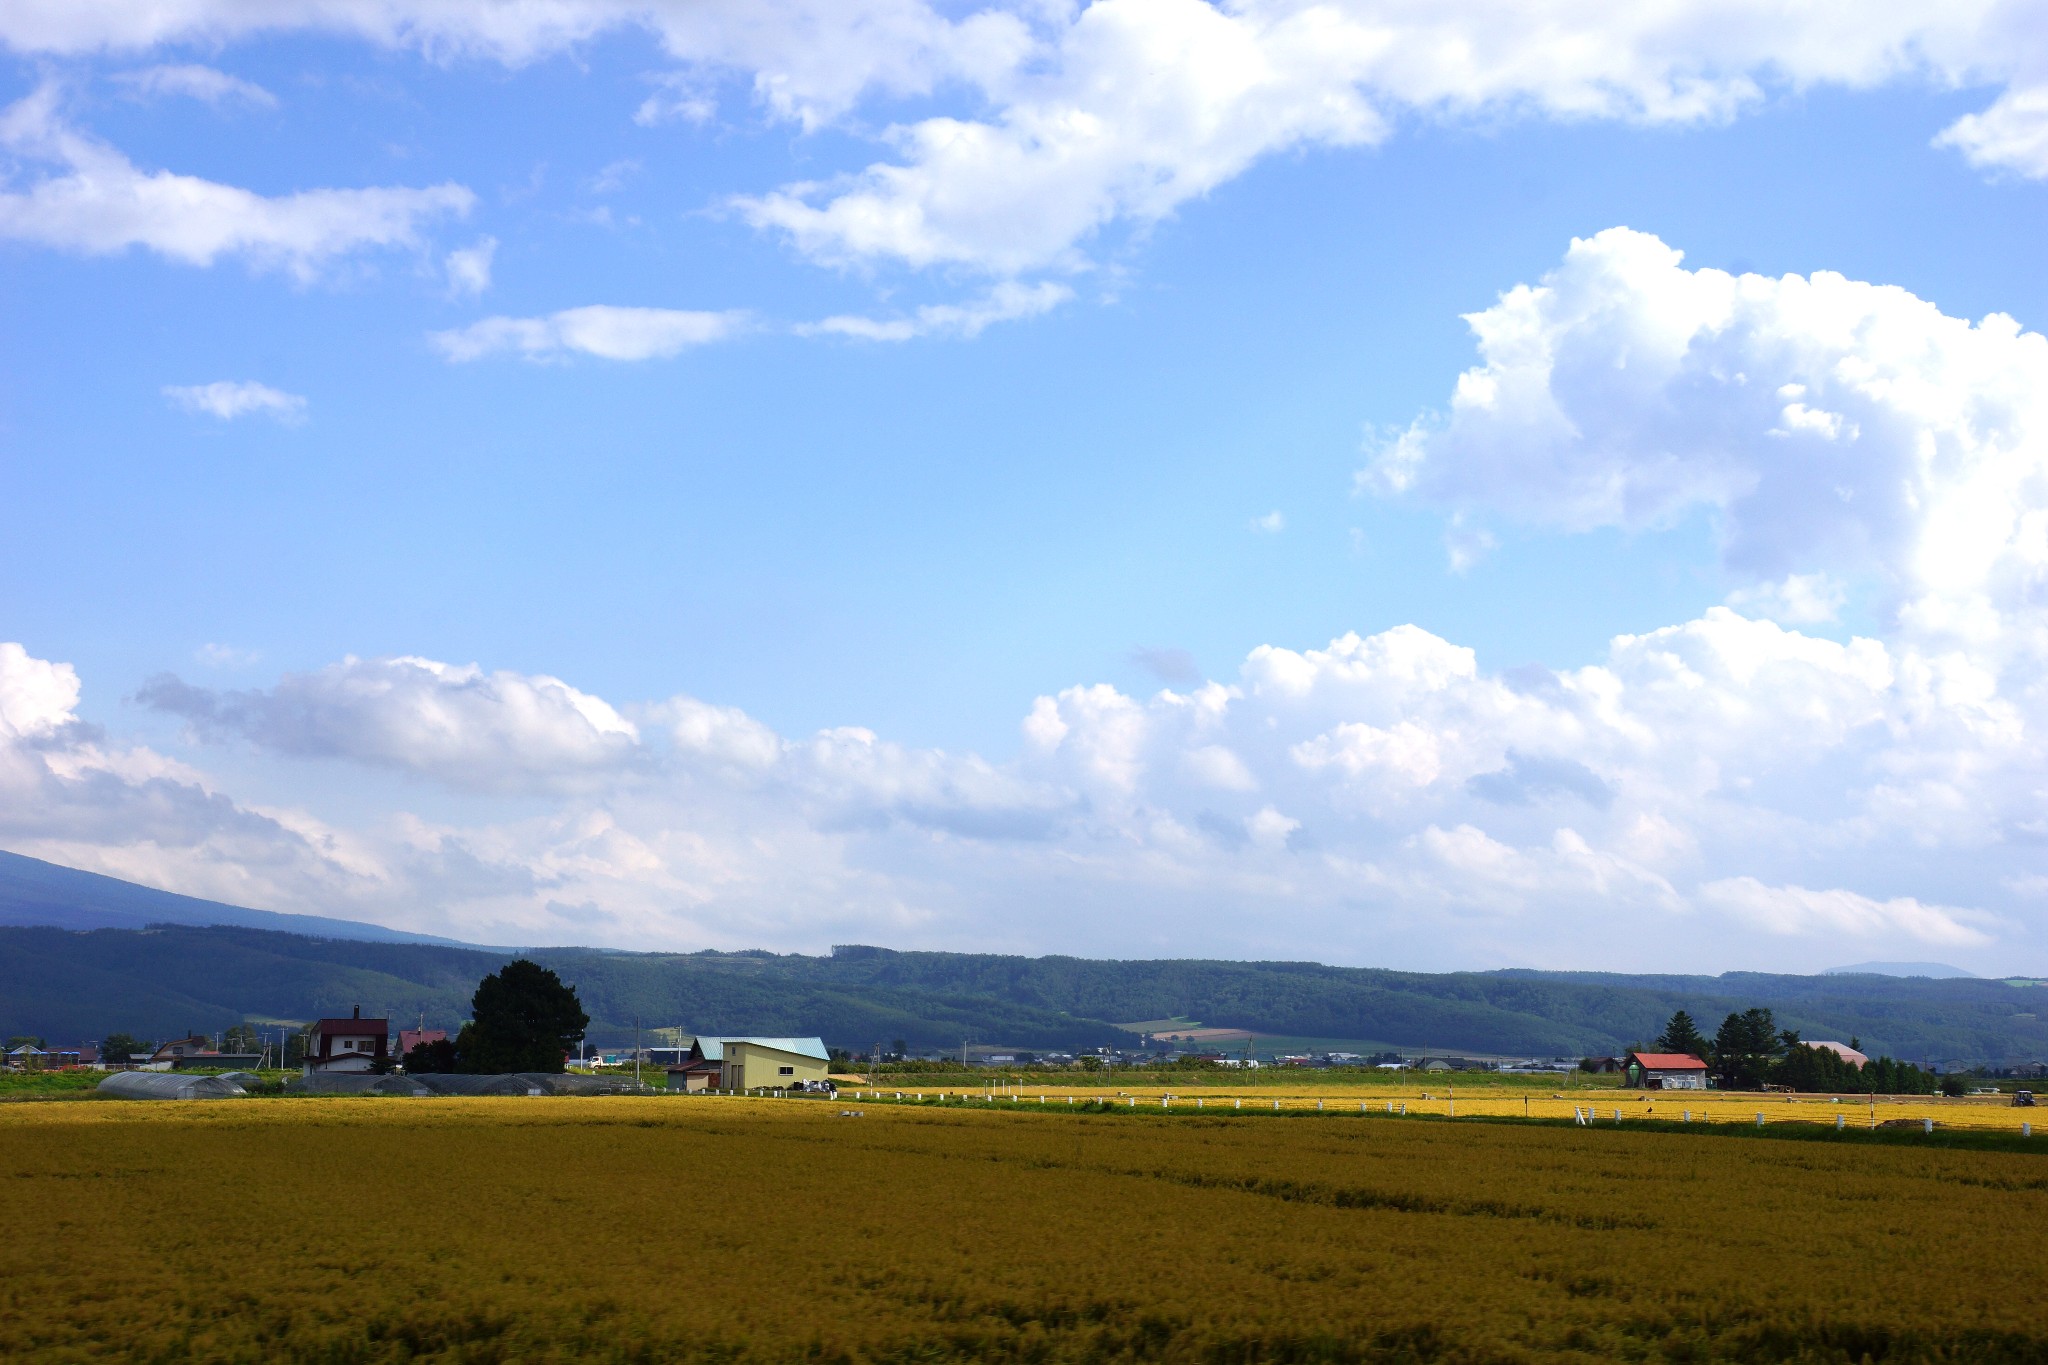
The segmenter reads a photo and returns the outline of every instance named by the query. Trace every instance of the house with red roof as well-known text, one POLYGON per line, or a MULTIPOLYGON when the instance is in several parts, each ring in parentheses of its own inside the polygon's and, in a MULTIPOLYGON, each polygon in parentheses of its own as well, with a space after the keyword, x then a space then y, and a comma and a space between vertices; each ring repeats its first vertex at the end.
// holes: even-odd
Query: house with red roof
POLYGON ((412 1028, 399 1030, 396 1056, 402 1059, 415 1047, 448 1040, 449 1035, 445 1029, 412 1028))
POLYGON ((1702 1060, 1688 1054, 1633 1052, 1627 1054, 1623 1065, 1624 1085, 1631 1088, 1673 1090, 1702 1090, 1706 1089, 1707 1067, 1702 1060))
POLYGON ((359 1005, 350 1018, 324 1018, 317 1021, 310 1033, 304 1066, 307 1072, 367 1072, 384 1070, 390 1062, 390 1032, 388 1018, 362 1018, 359 1005))

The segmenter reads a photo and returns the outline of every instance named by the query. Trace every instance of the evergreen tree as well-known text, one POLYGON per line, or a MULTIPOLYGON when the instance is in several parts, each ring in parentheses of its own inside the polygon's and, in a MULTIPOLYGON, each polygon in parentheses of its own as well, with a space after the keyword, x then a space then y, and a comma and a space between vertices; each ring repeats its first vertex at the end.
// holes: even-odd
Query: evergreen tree
POLYGON ((524 1071, 562 1073, 566 1058, 583 1037, 589 1021, 573 989, 562 982, 555 972, 520 958, 480 982, 472 999, 472 1020, 461 1029, 456 1045, 464 1072, 491 1074, 524 1071))
POLYGON ((443 1074, 460 1072, 462 1068, 455 1042, 444 1038, 415 1044, 401 1059, 404 1070, 409 1074, 443 1074))
POLYGON ((1688 1012, 1682 1009, 1675 1012, 1656 1041, 1657 1050, 1667 1053, 1689 1055, 1702 1060, 1707 1058, 1709 1044, 1688 1012))
POLYGON ((1730 1013, 1718 1030, 1714 1045, 1714 1076, 1722 1089, 1759 1090, 1768 1078, 1770 1067, 1782 1052, 1783 1046, 1771 1012, 1768 1008, 1753 1008, 1740 1014, 1730 1013))

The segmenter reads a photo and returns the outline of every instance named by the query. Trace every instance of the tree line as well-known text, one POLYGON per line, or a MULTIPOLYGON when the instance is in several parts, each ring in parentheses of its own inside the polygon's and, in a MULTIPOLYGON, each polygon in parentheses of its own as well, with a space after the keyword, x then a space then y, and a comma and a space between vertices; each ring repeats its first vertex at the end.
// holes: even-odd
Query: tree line
MULTIPOLYGON (((1933 1094, 1946 1087, 1961 1094, 1959 1078, 1942 1078, 1913 1064, 1881 1056, 1859 1067, 1830 1048, 1808 1045, 1795 1030, 1779 1030, 1770 1009, 1761 1007, 1728 1014, 1712 1040, 1705 1037, 1686 1010, 1676 1011, 1649 1051, 1689 1055, 1705 1062, 1717 1087, 1727 1090, 1760 1090, 1769 1085, 1781 1085, 1797 1091, 1875 1094, 1933 1094)), ((1860 1040, 1852 1036, 1847 1046, 1860 1052, 1860 1040)))

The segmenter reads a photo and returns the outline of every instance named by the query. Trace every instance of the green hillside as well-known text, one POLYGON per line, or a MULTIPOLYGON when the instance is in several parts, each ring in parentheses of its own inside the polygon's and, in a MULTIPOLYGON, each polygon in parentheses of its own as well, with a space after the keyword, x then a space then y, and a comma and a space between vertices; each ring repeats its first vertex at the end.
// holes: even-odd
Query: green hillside
MULTIPOLYGON (((611 1044, 630 1036, 632 1020, 710 1032, 819 1035, 851 1050, 901 1039, 918 1048, 955 1048, 965 1041, 1067 1049, 1133 1041, 1113 1021, 1186 1017, 1271 1035, 1357 1039, 1414 1049, 1545 1056, 1612 1052, 1652 1037, 1675 1008, 1688 1009, 1710 1030, 1727 1011, 1762 1004, 1809 1038, 1861 1039, 1867 1049, 1925 1061, 2010 1063, 2048 1058, 2048 1029, 2036 1015, 2043 988, 1994 981, 1732 974, 1716 977, 1513 972, 1426 974, 1281 962, 1108 961, 841 948, 824 957, 762 953, 633 954, 574 948, 529 951, 576 986, 593 1020, 592 1039, 611 1044)), ((508 959, 502 950, 334 940, 245 928, 168 926, 139 929, 0 928, 0 1031, 78 1042, 119 1029, 147 1037, 219 1028, 242 1019, 302 1020, 362 1005, 366 1013, 447 1026, 463 1019, 475 981, 508 959)))

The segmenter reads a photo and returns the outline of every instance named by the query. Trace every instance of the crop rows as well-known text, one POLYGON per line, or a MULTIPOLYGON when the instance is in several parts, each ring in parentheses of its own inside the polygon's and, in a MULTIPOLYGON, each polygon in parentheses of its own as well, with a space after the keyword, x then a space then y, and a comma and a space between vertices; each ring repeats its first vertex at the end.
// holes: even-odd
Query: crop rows
POLYGON ((604 1099, 302 1100, 200 1104, 16 1104, 0 1112, 8 1172, 0 1187, 0 1358, 389 1362, 398 1360, 1221 1361, 2048 1361, 2035 1299, 2048 1233, 2048 1167, 2029 1153, 1682 1139, 1671 1132, 1453 1123, 1253 1122, 1203 1114, 1133 1123, 1127 1116, 794 1101, 609 1097, 604 1099))

